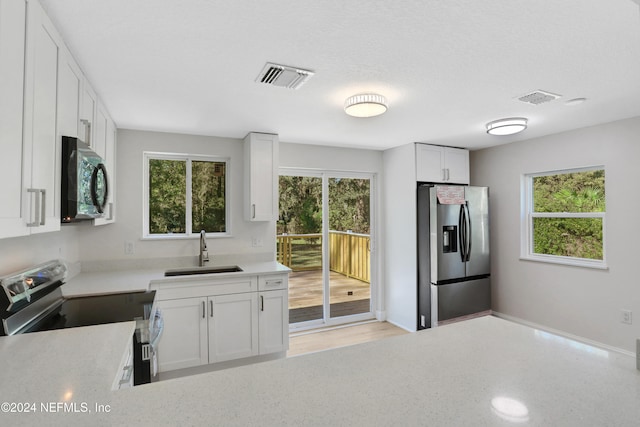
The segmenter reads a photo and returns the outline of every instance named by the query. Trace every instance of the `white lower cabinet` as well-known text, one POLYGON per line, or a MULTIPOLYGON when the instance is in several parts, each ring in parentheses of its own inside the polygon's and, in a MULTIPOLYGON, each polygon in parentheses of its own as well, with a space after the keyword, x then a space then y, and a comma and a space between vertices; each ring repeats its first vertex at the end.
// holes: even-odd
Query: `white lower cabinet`
POLYGON ((164 329, 158 345, 158 370, 163 372, 261 355, 286 351, 288 347, 288 307, 287 274, 270 275, 239 278, 232 281, 221 280, 205 282, 200 284, 164 283, 155 287, 158 308, 162 311, 164 322, 164 329), (234 288, 238 288, 241 292, 233 294, 234 288), (258 283, 261 289, 279 288, 272 290, 259 290, 258 283), (181 295, 190 296, 185 298, 175 298, 181 295))
POLYGON ((258 355, 258 326, 257 293, 247 293, 217 296, 209 298, 209 320, 208 331, 209 353, 209 363, 219 362, 258 355))
POLYGON ((278 290, 259 292, 260 305, 259 318, 259 350, 260 354, 265 354, 284 351, 288 350, 288 335, 289 331, 288 312, 288 293, 286 289, 278 290))
POLYGON ((162 372, 202 365, 208 363, 208 339, 206 310, 207 298, 186 298, 158 302, 157 306, 161 309, 164 322, 164 327, 161 338, 158 344, 158 370, 162 372))

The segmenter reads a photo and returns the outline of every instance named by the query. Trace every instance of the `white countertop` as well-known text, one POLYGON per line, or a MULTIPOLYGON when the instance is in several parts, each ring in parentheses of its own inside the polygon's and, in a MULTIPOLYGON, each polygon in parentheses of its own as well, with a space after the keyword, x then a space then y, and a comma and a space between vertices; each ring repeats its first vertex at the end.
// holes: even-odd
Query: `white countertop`
POLYGON ((96 404, 109 405, 110 413, 60 413, 0 414, 0 423, 9 418, 11 425, 63 424, 68 425, 203 425, 246 426, 299 425, 506 426, 518 421, 531 426, 637 426, 640 419, 640 374, 632 357, 596 348, 494 317, 488 316, 419 332, 348 347, 160 382, 113 392, 109 391, 112 379, 105 368, 117 365, 115 360, 105 360, 109 347, 113 347, 113 358, 121 355, 128 334, 117 325, 104 325, 105 334, 89 334, 89 328, 47 332, 41 339, 34 334, 0 339, 0 360, 6 361, 9 374, 0 381, 0 397, 7 402, 56 402, 67 388, 74 390, 72 402, 86 402, 90 409, 96 404), (502 418, 492 406, 492 400, 499 397, 518 400, 527 410, 527 415, 510 421, 502 418), (61 335, 77 335, 77 346, 61 335))
MULTIPOLYGON (((116 269, 110 271, 82 272, 67 281, 61 288, 64 296, 77 296, 129 291, 144 291, 149 289, 150 283, 161 285, 161 283, 182 281, 186 282, 211 278, 221 278, 242 275, 253 275, 291 272, 289 268, 274 261, 269 262, 234 263, 244 271, 240 272, 219 273, 199 275, 164 277, 164 273, 168 268, 124 269, 120 270, 116 269)), ((209 267, 213 267, 230 264, 220 264, 212 263, 209 267)))

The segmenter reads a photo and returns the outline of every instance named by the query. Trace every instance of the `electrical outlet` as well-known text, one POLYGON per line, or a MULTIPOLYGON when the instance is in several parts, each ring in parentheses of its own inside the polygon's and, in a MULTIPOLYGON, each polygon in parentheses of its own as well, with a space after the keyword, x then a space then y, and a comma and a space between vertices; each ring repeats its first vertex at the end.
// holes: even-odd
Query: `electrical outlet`
POLYGON ((263 241, 262 239, 257 237, 253 237, 252 240, 252 246, 255 247, 262 247, 263 245, 263 241))
POLYGON ((632 324, 632 311, 630 310, 622 309, 621 312, 621 322, 627 324, 632 324))
POLYGON ((125 241, 125 247, 124 249, 125 255, 133 255, 135 251, 134 241, 125 241))

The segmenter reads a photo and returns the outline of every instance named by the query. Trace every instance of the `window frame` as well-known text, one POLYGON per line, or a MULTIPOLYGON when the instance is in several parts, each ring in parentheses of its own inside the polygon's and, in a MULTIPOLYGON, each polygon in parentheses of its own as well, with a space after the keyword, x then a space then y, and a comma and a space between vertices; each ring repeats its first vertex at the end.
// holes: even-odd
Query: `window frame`
POLYGON ((194 233, 192 229, 192 174, 191 161, 200 161, 225 163, 225 232, 206 232, 206 238, 219 238, 232 237, 231 198, 231 186, 230 171, 231 161, 230 157, 209 155, 143 151, 143 187, 142 240, 169 240, 192 239, 199 238, 199 233, 194 233), (187 163, 186 172, 186 192, 185 196, 186 200, 185 215, 185 233, 151 234, 149 228, 149 166, 150 160, 167 160, 184 161, 187 163))
POLYGON ((606 170, 604 165, 573 168, 541 172, 521 174, 521 248, 520 259, 524 260, 598 269, 608 269, 606 258, 606 200, 604 212, 585 212, 579 213, 557 212, 534 212, 533 187, 533 179, 537 177, 601 170, 605 172, 605 199, 606 197, 606 170), (602 218, 602 232, 603 238, 602 242, 603 256, 601 260, 534 253, 533 228, 534 218, 602 218))

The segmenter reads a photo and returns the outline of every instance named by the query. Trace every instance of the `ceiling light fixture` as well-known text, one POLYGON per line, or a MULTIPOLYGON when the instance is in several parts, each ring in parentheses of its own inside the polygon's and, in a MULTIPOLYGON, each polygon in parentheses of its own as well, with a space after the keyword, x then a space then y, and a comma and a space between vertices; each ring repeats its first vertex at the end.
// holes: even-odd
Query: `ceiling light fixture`
POLYGON ((490 122, 486 124, 487 133, 494 135, 498 135, 502 136, 515 134, 524 130, 527 128, 527 119, 525 118, 515 117, 517 118, 511 118, 501 119, 490 122))
POLYGON ((364 94, 359 94, 351 96, 345 100, 344 109, 347 114, 354 117, 374 117, 383 114, 388 108, 387 102, 385 97, 381 95, 372 93, 368 93, 364 94))

